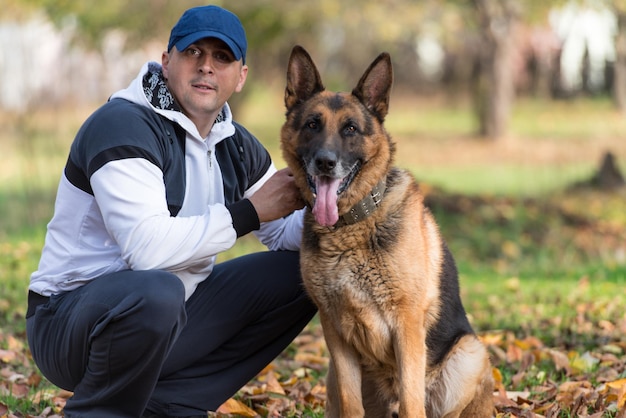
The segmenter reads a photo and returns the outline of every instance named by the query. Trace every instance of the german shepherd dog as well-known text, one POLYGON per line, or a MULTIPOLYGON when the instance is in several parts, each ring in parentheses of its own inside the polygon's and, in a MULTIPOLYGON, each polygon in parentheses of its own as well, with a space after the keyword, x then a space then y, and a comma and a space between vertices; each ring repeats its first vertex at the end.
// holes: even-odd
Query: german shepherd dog
POLYGON ((351 93, 326 92, 314 62, 302 47, 295 46, 289 59, 285 97, 286 121, 281 130, 281 144, 283 155, 307 204, 301 250, 301 269, 306 289, 318 307, 320 320, 330 354, 327 382, 326 417, 455 417, 480 418, 493 416, 493 379, 488 353, 472 330, 460 299, 457 271, 451 254, 441 237, 432 215, 425 206, 417 183, 407 171, 392 167, 395 146, 382 124, 388 111, 392 77, 391 57, 384 52, 374 60, 351 93))

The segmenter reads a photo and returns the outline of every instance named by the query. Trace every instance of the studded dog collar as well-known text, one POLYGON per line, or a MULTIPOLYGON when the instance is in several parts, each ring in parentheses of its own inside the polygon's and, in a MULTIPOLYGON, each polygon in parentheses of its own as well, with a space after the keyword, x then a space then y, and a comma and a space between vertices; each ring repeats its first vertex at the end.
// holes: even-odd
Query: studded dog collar
POLYGON ((386 187, 385 181, 381 180, 366 197, 353 206, 347 213, 341 216, 339 220, 333 227, 337 227, 354 224, 368 217, 380 206, 386 187))

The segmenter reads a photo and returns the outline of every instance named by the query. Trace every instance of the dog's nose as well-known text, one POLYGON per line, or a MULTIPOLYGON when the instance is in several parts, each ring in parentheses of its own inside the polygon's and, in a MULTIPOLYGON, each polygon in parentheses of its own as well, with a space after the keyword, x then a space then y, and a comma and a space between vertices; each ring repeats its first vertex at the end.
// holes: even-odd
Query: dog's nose
POLYGON ((338 160, 337 156, 334 152, 327 150, 321 150, 316 153, 314 160, 315 166, 318 171, 323 174, 330 174, 334 169, 337 165, 338 160))

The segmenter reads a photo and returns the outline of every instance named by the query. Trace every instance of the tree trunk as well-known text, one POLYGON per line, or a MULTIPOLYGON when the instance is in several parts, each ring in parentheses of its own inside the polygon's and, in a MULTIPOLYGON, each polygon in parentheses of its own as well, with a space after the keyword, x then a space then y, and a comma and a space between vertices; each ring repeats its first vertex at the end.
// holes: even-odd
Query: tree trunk
POLYGON ((497 139, 503 136, 506 132, 514 96, 514 83, 512 61, 512 55, 515 45, 515 33, 518 17, 513 1, 503 0, 473 0, 477 13, 482 44, 476 76, 475 101, 479 124, 479 134, 484 137, 492 139, 497 139))
POLYGON ((591 181, 592 185, 601 189, 612 190, 618 189, 625 186, 626 184, 625 180, 618 167, 615 156, 610 152, 606 152, 603 157, 600 167, 598 171, 591 181))
POLYGON ((614 102, 618 109, 624 113, 626 113, 626 12, 615 11, 618 23, 616 39, 615 40, 615 57, 614 72, 613 95, 614 102))

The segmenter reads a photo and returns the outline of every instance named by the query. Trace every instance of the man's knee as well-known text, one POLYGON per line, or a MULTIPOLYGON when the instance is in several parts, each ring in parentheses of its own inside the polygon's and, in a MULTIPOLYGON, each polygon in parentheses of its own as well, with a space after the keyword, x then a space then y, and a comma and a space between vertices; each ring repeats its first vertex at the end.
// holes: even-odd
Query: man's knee
POLYGON ((153 328, 156 333, 182 325, 185 319, 185 289, 180 279, 172 273, 158 270, 134 272, 136 281, 140 279, 141 283, 135 283, 135 295, 129 297, 128 313, 135 316, 134 320, 142 323, 145 332, 153 328))

